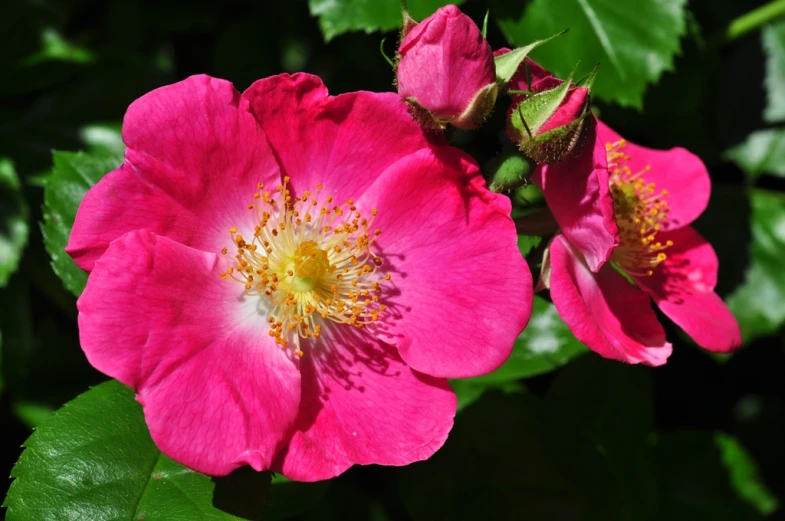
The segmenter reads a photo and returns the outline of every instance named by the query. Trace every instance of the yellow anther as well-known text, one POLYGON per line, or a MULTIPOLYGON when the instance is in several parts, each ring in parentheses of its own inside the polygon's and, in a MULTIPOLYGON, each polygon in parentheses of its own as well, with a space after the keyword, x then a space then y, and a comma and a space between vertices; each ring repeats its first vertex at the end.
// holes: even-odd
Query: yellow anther
MULTIPOLYGON (((269 332, 277 345, 284 346, 295 344, 292 352, 301 356, 300 339, 315 341, 323 336, 322 327, 332 323, 334 328, 350 326, 360 328, 376 320, 387 308, 380 303, 383 284, 391 275, 377 272, 384 262, 372 249, 375 237, 381 235, 381 228, 371 229, 373 219, 379 212, 375 209, 370 210, 370 217, 355 206, 352 198, 339 206, 333 206, 333 197, 320 192, 322 185, 317 185, 317 192, 303 191, 301 196, 293 198, 289 189, 290 177, 285 175, 282 184, 271 191, 263 191, 264 184, 257 183, 258 191, 251 194, 254 201, 263 200, 264 209, 255 203, 246 205, 254 220, 253 237, 247 240, 233 226, 230 230, 237 265, 220 274, 222 279, 232 279, 241 282, 246 295, 260 297, 268 302, 258 309, 273 309, 275 314, 268 316, 269 332), (235 268, 241 276, 232 275, 235 268)), ((229 248, 222 248, 221 253, 228 254, 229 248)))

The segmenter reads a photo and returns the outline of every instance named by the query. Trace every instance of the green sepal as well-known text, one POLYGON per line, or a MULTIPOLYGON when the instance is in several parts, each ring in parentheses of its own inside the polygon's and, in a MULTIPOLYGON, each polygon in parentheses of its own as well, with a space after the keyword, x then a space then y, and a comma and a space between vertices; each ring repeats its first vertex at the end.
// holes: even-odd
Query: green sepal
POLYGON ((454 127, 466 130, 476 128, 482 125, 494 108, 498 93, 498 85, 495 83, 490 83, 477 92, 465 110, 450 122, 454 127))
POLYGON ((574 83, 579 87, 583 87, 591 90, 599 70, 600 64, 597 64, 591 72, 583 76, 574 83))
POLYGON ((434 132, 442 132, 452 120, 452 118, 446 120, 444 119, 437 118, 427 109, 421 105, 419 103, 416 98, 413 97, 403 98, 407 105, 408 110, 410 114, 421 127, 427 131, 434 132))
POLYGON ((562 162, 574 156, 583 147, 586 134, 585 128, 590 111, 586 110, 579 118, 566 125, 552 129, 542 134, 522 140, 519 144, 520 150, 535 162, 543 164, 550 164, 562 162))
POLYGON ((566 97, 571 86, 572 74, 561 85, 552 89, 539 92, 528 96, 519 103, 511 115, 509 120, 511 129, 515 134, 519 141, 536 136, 537 132, 558 109, 566 97))
POLYGON ((536 41, 528 45, 518 48, 494 58, 497 82, 503 90, 518 70, 519 66, 532 51, 541 45, 548 42, 553 39, 566 33, 567 29, 546 39, 536 41))
POLYGON ((407 0, 401 0, 402 24, 400 34, 400 42, 402 42, 409 30, 411 30, 417 23, 411 16, 408 9, 407 0))

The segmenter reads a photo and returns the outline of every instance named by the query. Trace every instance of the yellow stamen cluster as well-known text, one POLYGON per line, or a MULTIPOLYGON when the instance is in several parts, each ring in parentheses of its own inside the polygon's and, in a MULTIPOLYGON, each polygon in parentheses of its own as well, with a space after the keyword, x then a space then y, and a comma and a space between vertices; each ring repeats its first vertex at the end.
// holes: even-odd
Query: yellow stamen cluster
POLYGON ((611 260, 618 263, 625 272, 631 275, 648 276, 652 275, 655 268, 668 257, 663 250, 673 245, 672 241, 661 242, 656 240, 662 221, 666 220, 669 209, 665 199, 668 194, 667 190, 656 191, 654 183, 647 183, 643 177, 650 169, 649 165, 639 172, 633 172, 626 163, 631 157, 623 152, 627 141, 621 140, 616 142, 606 144, 606 149, 608 161, 610 189, 613 197, 615 219, 620 231, 620 244, 614 251, 611 260))
MULTIPOLYGON (((332 196, 323 196, 321 183, 314 193, 306 191, 295 198, 287 187, 290 179, 285 176, 283 185, 270 192, 260 183, 248 208, 253 218, 252 239, 248 240, 234 226, 230 230, 236 262, 221 277, 242 283, 246 295, 265 299, 260 308, 268 310, 269 334, 283 347, 293 341, 298 355, 302 356, 300 339, 320 339, 328 322, 352 325, 358 329, 376 320, 388 308, 379 302, 382 284, 392 277, 378 272, 384 261, 371 250, 382 230, 371 227, 378 210, 373 209, 368 217, 363 216, 351 199, 336 205, 332 196)), ((221 252, 226 255, 229 250, 225 247, 221 252)))

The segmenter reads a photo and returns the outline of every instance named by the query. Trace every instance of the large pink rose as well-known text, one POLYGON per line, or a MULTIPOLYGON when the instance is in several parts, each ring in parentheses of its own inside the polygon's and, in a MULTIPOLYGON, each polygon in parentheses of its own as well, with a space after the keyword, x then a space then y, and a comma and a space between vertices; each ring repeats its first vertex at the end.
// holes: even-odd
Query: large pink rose
POLYGON ((496 75, 492 49, 474 22, 453 5, 447 5, 409 30, 403 39, 398 52, 400 57, 397 69, 397 82, 399 94, 412 105, 414 114, 427 126, 441 127, 450 124, 458 128, 469 129, 478 126, 492 109, 497 95, 496 75))
POLYGON ((241 95, 229 82, 200 75, 154 91, 131 104, 124 119, 125 162, 90 190, 80 206, 67 250, 90 277, 78 304, 81 343, 93 366, 135 389, 154 441, 165 454, 198 471, 221 476, 246 463, 257 470, 272 469, 298 481, 333 477, 355 464, 403 465, 430 457, 444 442, 452 424, 457 402, 445 378, 485 374, 502 364, 530 314, 532 280, 519 252, 508 199, 488 191, 473 160, 437 136, 426 136, 411 119, 397 95, 360 92, 331 97, 317 77, 302 74, 261 79, 241 95))
MULTIPOLYGON (((550 246, 546 274, 555 306, 576 337, 601 355, 631 363, 664 364, 672 350, 651 306, 651 300, 702 347, 715 352, 728 352, 742 344, 738 322, 714 290, 717 281, 718 261, 713 249, 689 224, 703 212, 709 199, 710 179, 704 164, 697 156, 680 147, 665 151, 645 148, 626 141, 604 124, 598 122, 596 147, 593 152, 598 164, 607 163, 607 169, 595 168, 603 175, 597 177, 608 181, 609 191, 600 192, 599 198, 612 208, 615 223, 618 228, 618 245, 609 251, 608 262, 594 270, 586 248, 574 243, 566 232, 555 237, 550 246), (631 278, 629 282, 619 271, 631 278)), ((573 211, 557 205, 553 209, 557 222, 560 218, 557 212, 573 211)), ((587 230, 580 238, 590 237, 587 230)))

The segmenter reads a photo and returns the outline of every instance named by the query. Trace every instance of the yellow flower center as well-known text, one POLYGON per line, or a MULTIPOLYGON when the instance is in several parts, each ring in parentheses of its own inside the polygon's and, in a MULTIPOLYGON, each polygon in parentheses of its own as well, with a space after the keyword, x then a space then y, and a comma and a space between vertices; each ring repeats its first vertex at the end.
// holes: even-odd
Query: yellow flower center
POLYGON ((649 276, 653 274, 655 268, 668 257, 663 250, 673 245, 672 241, 661 242, 657 240, 657 235, 661 228, 661 222, 666 219, 669 209, 665 198, 668 194, 667 190, 657 191, 654 183, 647 183, 643 177, 650 169, 649 165, 639 172, 633 172, 626 163, 631 159, 623 151, 627 141, 622 140, 606 144, 608 163, 610 188, 613 199, 615 219, 620 232, 620 243, 614 250, 611 259, 630 275, 649 276))
MULTIPOLYGON (((230 229, 236 261, 221 277, 242 283, 246 295, 260 297, 266 301, 263 308, 268 310, 269 333, 282 347, 293 341, 298 355, 302 357, 301 340, 321 338, 323 327, 330 322, 345 324, 360 328, 379 319, 379 315, 387 309, 379 300, 383 282, 390 280, 391 275, 378 273, 383 260, 371 250, 382 230, 370 228, 378 210, 372 209, 369 217, 363 216, 351 199, 341 204, 334 204, 332 196, 322 196, 320 184, 314 193, 306 190, 300 197, 293 197, 287 187, 290 178, 284 177, 284 183, 272 192, 265 190, 261 182, 248 207, 253 217, 253 238, 249 241, 239 234, 236 226, 230 229)), ((225 247, 221 252, 226 255, 229 250, 225 247)))

